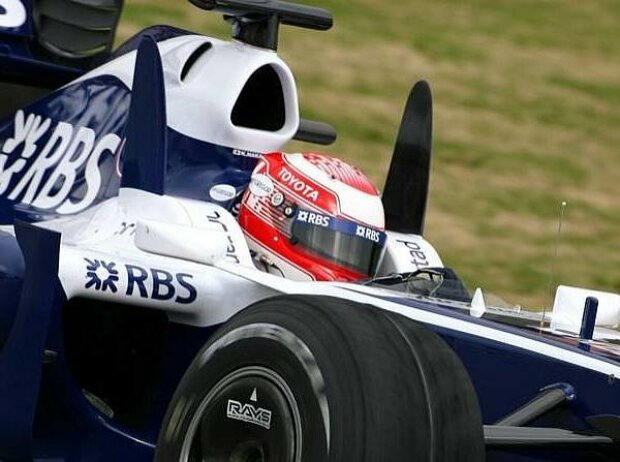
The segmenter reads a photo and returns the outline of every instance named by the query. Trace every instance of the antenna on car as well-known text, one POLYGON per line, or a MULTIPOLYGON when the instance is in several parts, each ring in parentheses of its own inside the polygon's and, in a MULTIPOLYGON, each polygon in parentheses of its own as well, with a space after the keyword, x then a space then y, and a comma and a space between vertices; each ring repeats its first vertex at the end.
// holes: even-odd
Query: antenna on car
POLYGON ((189 0, 193 5, 205 10, 223 13, 225 20, 233 24, 232 37, 237 40, 257 47, 276 50, 278 45, 278 37, 280 24, 315 30, 329 30, 333 24, 333 15, 327 10, 320 8, 274 0, 189 0))
MULTIPOLYGON (((549 274, 548 289, 548 293, 551 298, 551 304, 553 304, 553 285, 555 269, 555 265, 557 261, 559 252, 559 247, 561 235, 564 216, 564 212, 567 205, 567 201, 562 201, 560 205, 558 224, 558 226, 554 248, 554 254, 550 264, 549 274)), ((547 309, 545 304, 543 307, 543 314, 540 323, 540 329, 543 329, 547 309)))

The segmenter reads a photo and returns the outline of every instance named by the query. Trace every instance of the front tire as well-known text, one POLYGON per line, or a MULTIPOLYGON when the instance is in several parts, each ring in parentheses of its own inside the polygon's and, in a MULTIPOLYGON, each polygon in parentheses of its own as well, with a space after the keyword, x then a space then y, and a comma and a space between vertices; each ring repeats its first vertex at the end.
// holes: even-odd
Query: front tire
POLYGON ((170 404, 158 442, 155 461, 316 462, 365 462, 413 460, 427 462, 484 461, 484 449, 480 413, 471 382, 456 355, 437 335, 404 317, 344 300, 326 297, 282 296, 257 303, 235 316, 201 350, 184 376, 170 404))

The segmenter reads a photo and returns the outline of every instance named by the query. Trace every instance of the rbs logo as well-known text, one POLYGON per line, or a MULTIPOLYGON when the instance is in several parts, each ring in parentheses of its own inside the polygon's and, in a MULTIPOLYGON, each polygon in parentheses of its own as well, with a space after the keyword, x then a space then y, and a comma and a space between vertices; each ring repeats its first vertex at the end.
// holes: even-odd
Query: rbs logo
POLYGON ((197 297, 197 292, 195 287, 188 281, 194 278, 191 274, 179 273, 173 274, 164 270, 152 268, 147 271, 146 269, 138 266, 126 264, 128 282, 126 295, 133 296, 135 292, 142 298, 147 298, 164 301, 171 300, 180 304, 189 304, 195 301, 197 297), (151 291, 147 290, 150 285, 151 291))
POLYGON ((180 304, 191 304, 197 299, 197 290, 191 282, 194 276, 184 273, 171 273, 161 269, 151 268, 147 269, 139 266, 127 264, 119 268, 115 262, 84 258, 86 263, 85 288, 97 291, 116 293, 122 290, 121 280, 124 272, 127 280, 126 296, 137 296, 148 299, 166 301, 173 301, 180 304))
POLYGON ((33 114, 26 115, 21 109, 15 114, 13 136, 6 139, 0 152, 0 195, 6 195, 10 201, 16 201, 46 210, 54 209, 61 214, 71 214, 85 209, 95 201, 102 185, 102 174, 99 169, 99 161, 105 156, 114 156, 121 145, 121 138, 113 133, 108 133, 98 139, 93 129, 86 127, 76 127, 63 121, 53 125, 52 119, 33 114), (82 197, 78 199, 71 197, 77 183, 83 191, 82 197))

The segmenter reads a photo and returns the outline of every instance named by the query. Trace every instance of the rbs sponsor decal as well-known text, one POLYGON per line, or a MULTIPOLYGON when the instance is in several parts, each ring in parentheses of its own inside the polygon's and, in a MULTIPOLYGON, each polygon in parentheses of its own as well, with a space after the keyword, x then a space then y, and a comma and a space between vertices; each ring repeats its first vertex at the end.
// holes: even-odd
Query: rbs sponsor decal
POLYGON ((127 271, 128 281, 126 295, 131 296, 138 293, 141 298, 147 298, 164 301, 171 300, 180 304, 189 304, 196 300, 197 294, 196 288, 189 281, 194 278, 191 274, 179 273, 173 274, 164 270, 152 268, 148 270, 138 266, 126 264, 125 267, 127 271), (151 286, 151 290, 147 290, 147 285, 151 286))
POLYGON ((13 135, 5 140, 0 151, 0 196, 45 210, 53 209, 60 214, 70 214, 84 210, 94 202, 102 184, 102 178, 99 168, 99 161, 104 154, 115 155, 121 143, 121 137, 111 132, 97 139, 94 129, 86 127, 77 127, 65 122, 59 122, 54 125, 52 119, 33 114, 27 114, 20 110, 15 114, 13 135), (84 191, 79 199, 70 197, 76 183, 84 181, 81 187, 84 191))
POLYGON ((137 296, 151 300, 172 301, 181 304, 190 304, 197 299, 197 290, 191 282, 193 275, 185 273, 172 273, 163 269, 147 268, 135 265, 126 264, 122 267, 118 267, 116 263, 95 259, 84 258, 86 265, 86 279, 85 288, 103 292, 109 291, 116 294, 120 286, 120 279, 119 270, 124 270, 127 282, 125 296, 137 296))
POLYGON ((356 236, 379 243, 381 239, 381 234, 379 231, 360 225, 356 225, 356 236))
POLYGON ((302 222, 324 227, 329 227, 330 223, 330 217, 317 213, 300 210, 298 214, 297 220, 302 222))

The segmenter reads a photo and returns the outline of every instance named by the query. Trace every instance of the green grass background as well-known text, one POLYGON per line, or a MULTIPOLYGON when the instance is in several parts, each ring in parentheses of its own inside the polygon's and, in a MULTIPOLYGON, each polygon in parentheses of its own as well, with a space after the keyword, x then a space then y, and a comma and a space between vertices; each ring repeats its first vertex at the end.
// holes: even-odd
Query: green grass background
MULTIPOLYGON (((455 268, 472 287, 480 286, 513 302, 537 308, 550 304, 549 283, 551 266, 555 267, 554 282, 620 292, 620 216, 617 197, 620 192, 620 5, 617 0, 478 0, 474 1, 420 0, 316 0, 314 4, 334 11, 335 28, 325 33, 282 28, 279 54, 289 63, 298 80, 303 115, 327 121, 339 128, 339 141, 329 151, 358 165, 381 187, 384 181, 404 103, 412 83, 425 77, 432 84, 435 100, 435 135, 433 168, 426 237, 437 247, 446 264, 455 268), (562 200, 568 203, 558 258, 553 262, 559 207, 562 200)), ((146 26, 167 23, 217 37, 228 37, 228 27, 218 15, 202 12, 183 0, 128 0, 119 29, 119 42, 146 26)), ((289 149, 298 150, 304 146, 293 142, 289 149)))

